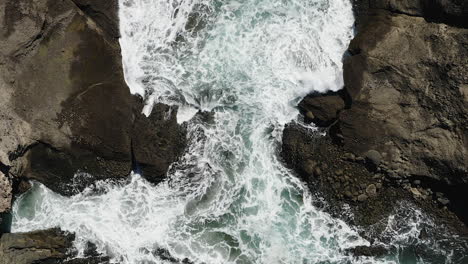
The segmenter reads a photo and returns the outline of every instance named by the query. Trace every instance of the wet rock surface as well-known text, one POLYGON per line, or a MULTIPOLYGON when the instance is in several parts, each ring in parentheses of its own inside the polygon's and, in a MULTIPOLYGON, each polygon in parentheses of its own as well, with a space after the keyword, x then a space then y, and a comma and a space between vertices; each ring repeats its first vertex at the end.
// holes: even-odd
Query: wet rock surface
MULTIPOLYGON (((465 1, 372 1, 354 1, 358 33, 349 46, 349 55, 344 58, 345 87, 342 92, 343 105, 334 103, 325 104, 320 101, 336 101, 327 94, 322 96, 314 94, 307 97, 298 105, 306 122, 314 121, 318 126, 325 126, 326 136, 320 136, 295 123, 289 124, 284 131, 281 155, 288 166, 296 170, 298 174, 319 197, 325 197, 325 203, 320 205, 330 212, 368 230, 371 225, 373 234, 364 234, 371 237, 379 233, 377 225, 394 211, 399 202, 409 201, 434 218, 438 224, 445 226, 455 234, 466 236, 468 219, 463 201, 468 200, 468 133, 468 100, 466 89, 468 85, 468 31, 467 27, 468 11, 465 1), (348 204, 354 219, 342 214, 348 204), (336 113, 336 115, 324 115, 332 118, 317 118, 318 113, 336 113)), ((373 254, 373 248, 363 248, 356 251, 360 255, 373 254)))
MULTIPOLYGON (((283 146, 281 155, 287 166, 295 170, 300 178, 305 182, 315 197, 314 205, 358 228, 359 233, 370 241, 386 241, 389 216, 396 216, 400 224, 396 228, 403 228, 405 224, 412 221, 411 215, 415 212, 411 208, 418 208, 433 221, 430 225, 438 228, 433 228, 428 236, 435 239, 446 239, 446 236, 461 237, 467 237, 468 229, 458 216, 445 205, 438 200, 438 195, 445 198, 446 194, 437 193, 430 187, 407 180, 393 179, 387 176, 380 166, 375 169, 372 163, 365 158, 348 152, 340 146, 334 143, 329 136, 323 136, 298 124, 292 123, 285 128, 283 136, 283 146)), ((378 245, 373 245, 369 248, 363 248, 349 251, 350 254, 365 256, 374 252, 374 256, 378 256, 383 253, 378 245)))
POLYGON ((109 263, 109 259, 95 254, 92 256, 87 256, 80 258, 76 258, 76 253, 73 248, 74 235, 63 232, 57 229, 43 230, 26 233, 4 234, 0 239, 0 264, 59 264, 100 264, 109 263))
POLYGON ((11 184, 9 180, 4 173, 0 172, 0 212, 5 212, 9 210, 11 206, 12 194, 12 188, 11 184))
POLYGON ((18 193, 27 180, 33 179, 41 182, 56 192, 66 195, 74 194, 97 180, 126 178, 138 162, 142 164, 144 174, 155 183, 163 179, 169 165, 179 157, 184 149, 184 130, 175 120, 177 110, 167 107, 156 107, 148 119, 141 113, 143 105, 141 98, 131 95, 124 79, 118 37, 117 1, 94 1, 80 0, 52 1, 43 0, 32 3, 25 1, 2 1, 0 19, 5 26, 0 31, 0 92, 2 96, 0 100, 0 163, 14 193, 18 193))
POLYGON ((309 121, 311 121, 320 126, 328 126, 337 120, 339 112, 345 108, 345 103, 344 94, 341 92, 331 92, 324 95, 319 94, 306 96, 299 104, 299 109, 309 121))
POLYGON ((11 222, 11 204, 14 196, 26 191, 30 186, 28 180, 37 180, 56 192, 65 195, 71 195, 81 191, 98 180, 109 180, 118 181, 126 178, 132 169, 138 169, 151 182, 158 183, 165 178, 168 167, 183 153, 185 146, 185 129, 176 122, 177 109, 157 104, 148 118, 141 113, 144 104, 141 98, 131 95, 124 79, 118 40, 119 35, 117 7, 118 1, 85 0, 39 1, 0 1, 0 22, 5 26, 0 29, 0 223, 0 263, 67 263, 81 264, 107 263, 109 258, 90 253, 84 258, 76 258, 72 246, 73 236, 54 229, 27 233, 9 234, 11 222))

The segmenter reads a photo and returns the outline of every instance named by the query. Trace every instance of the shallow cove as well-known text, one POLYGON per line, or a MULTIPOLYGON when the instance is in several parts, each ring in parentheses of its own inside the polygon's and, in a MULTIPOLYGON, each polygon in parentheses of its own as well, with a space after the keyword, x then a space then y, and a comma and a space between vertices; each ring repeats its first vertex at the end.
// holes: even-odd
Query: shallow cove
MULTIPOLYGON (((157 254, 162 248, 178 259, 186 258, 196 263, 417 263, 417 257, 403 251, 380 259, 352 258, 345 254, 346 249, 369 243, 343 222, 312 206, 312 198, 307 189, 277 158, 284 125, 297 117, 296 103, 304 96, 313 91, 337 90, 342 88, 342 57, 352 36, 353 17, 350 2, 345 0, 270 0, 232 1, 120 0, 121 44, 126 80, 133 92, 143 95, 147 101, 147 114, 156 101, 179 107, 179 122, 186 121, 189 146, 183 158, 171 166, 167 181, 155 186, 135 174, 130 175, 128 181, 120 184, 101 182, 96 186, 72 197, 63 197, 38 184, 29 192, 18 199, 14 208, 13 231, 18 232, 58 226, 77 235, 76 247, 83 250, 87 241, 95 243, 99 251, 110 256, 117 263, 169 263, 157 254), (195 115, 199 110, 209 112, 210 118, 195 115)), ((419 231, 416 223, 401 235, 413 238, 419 231)))

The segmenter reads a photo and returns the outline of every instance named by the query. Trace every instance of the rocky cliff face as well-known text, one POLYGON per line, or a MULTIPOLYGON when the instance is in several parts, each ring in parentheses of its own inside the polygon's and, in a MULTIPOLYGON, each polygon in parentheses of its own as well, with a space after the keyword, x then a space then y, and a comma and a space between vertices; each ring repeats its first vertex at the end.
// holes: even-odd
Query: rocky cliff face
POLYGON ((3 26, 0 30, 0 189, 0 213, 9 209, 13 195, 27 188, 27 181, 31 179, 39 181, 58 193, 71 195, 100 179, 121 179, 128 176, 132 168, 137 162, 147 180, 157 183, 165 177, 169 165, 181 155, 185 147, 185 129, 176 123, 177 110, 163 105, 156 106, 149 118, 141 114, 143 104, 141 99, 131 95, 124 80, 120 54, 117 10, 118 1, 96 1, 76 0, 54 1, 50 0, 28 1, 7 0, 0 3, 0 21, 3 26))
MULTIPOLYGON (((463 220, 468 219, 463 206, 468 189, 468 31, 468 3, 464 1, 405 1, 371 0, 367 1, 354 1, 358 33, 349 46, 348 55, 344 60, 345 89, 339 94, 311 95, 303 100, 299 106, 306 119, 322 126, 327 126, 328 136, 324 138, 316 137, 294 125, 288 126, 283 137, 283 157, 289 166, 296 169, 312 187, 318 181, 334 205, 344 200, 353 204, 357 214, 369 215, 362 224, 372 224, 382 218, 393 206, 395 200, 414 199, 422 205, 433 198, 439 205, 430 207, 444 215, 439 209, 447 206, 463 220), (390 197, 393 203, 384 202, 390 197)), ((456 222, 456 217, 445 215, 456 222)))
POLYGON ((100 264, 109 263, 109 257, 98 256, 93 245, 89 243, 85 253, 86 257, 82 258, 73 258, 74 254, 73 245, 74 236, 63 232, 57 229, 49 229, 51 230, 38 231, 27 233, 5 234, 0 238, 0 264, 28 264, 32 263, 39 264, 100 264))

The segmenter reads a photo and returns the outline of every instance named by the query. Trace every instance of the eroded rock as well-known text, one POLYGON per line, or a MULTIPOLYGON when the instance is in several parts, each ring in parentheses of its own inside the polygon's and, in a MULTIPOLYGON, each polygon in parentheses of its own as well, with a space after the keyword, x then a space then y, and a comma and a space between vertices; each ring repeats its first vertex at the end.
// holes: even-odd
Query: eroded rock
MULTIPOLYGON (((94 1, 78 0, 52 1, 42 0, 33 2, 8 0, 0 3, 0 7, 5 11, 0 14, 0 19, 5 26, 0 31, 0 92, 2 96, 0 100, 0 162, 10 167, 11 178, 21 182, 22 176, 42 182, 55 191, 67 195, 77 192, 96 180, 103 179, 121 179, 128 176, 133 164, 140 162, 153 169, 147 173, 147 177, 154 177, 155 184, 163 178, 169 164, 177 159, 184 147, 184 142, 179 140, 185 132, 171 118, 170 122, 153 123, 163 121, 167 111, 157 107, 149 119, 141 115, 143 100, 131 95, 124 79, 118 42, 117 1, 94 1), (135 153, 163 153, 159 157, 138 155, 136 160, 132 160, 132 148, 135 153), (141 134, 149 135, 144 139, 141 134)), ((174 117, 177 110, 173 109, 174 117)))
POLYGON ((304 113, 308 119, 320 126, 327 126, 334 122, 338 118, 338 114, 345 106, 344 100, 340 97, 338 93, 332 93, 328 95, 310 96, 305 97, 300 103, 299 106, 300 110, 304 113))
MULTIPOLYGON (((354 1, 358 33, 349 46, 349 55, 344 58, 345 107, 338 112, 335 122, 326 130, 330 137, 323 138, 292 124, 287 126, 283 135, 282 156, 289 167, 294 168, 313 191, 318 192, 328 201, 328 210, 340 216, 340 207, 344 202, 349 203, 355 216, 354 223, 365 227, 376 223, 389 214, 397 201, 410 200, 431 214, 441 223, 449 225, 456 232, 466 232, 466 215, 462 201, 466 200, 468 145, 467 129, 468 107, 467 93, 468 59, 467 3, 458 0, 438 1, 354 1), (312 159, 333 169, 342 168, 347 179, 323 169, 323 176, 312 178, 298 164, 306 159, 312 159), (412 194, 410 181, 416 177, 420 186, 438 186, 450 198, 449 211, 429 192, 418 191, 419 195, 412 194)), ((306 120, 315 120, 317 114, 310 109, 300 108, 306 120)), ((321 96, 314 94, 304 99, 301 105, 315 97, 321 96)), ((328 111, 335 113, 335 106, 326 106, 328 111)))
POLYGON ((58 229, 51 229, 24 233, 4 234, 0 239, 0 264, 59 264, 100 264, 109 263, 109 258, 100 256, 92 256, 81 258, 75 258, 75 253, 73 246, 74 235, 63 232, 58 229))
POLYGON ((0 213, 6 212, 11 209, 12 195, 12 186, 9 180, 4 173, 0 172, 0 213))
POLYGON ((453 28, 443 24, 428 23, 422 18, 399 15, 395 16, 381 13, 372 18, 375 22, 364 28, 349 45, 355 55, 346 59, 344 68, 346 88, 352 97, 352 106, 340 112, 339 123, 345 147, 361 155, 373 149, 382 155, 382 160, 397 167, 400 174, 411 175, 422 175, 454 183, 461 182, 468 182, 467 170, 468 156, 466 131, 468 102, 460 92, 460 88, 468 84, 468 52, 465 47, 468 43, 468 29, 453 28))

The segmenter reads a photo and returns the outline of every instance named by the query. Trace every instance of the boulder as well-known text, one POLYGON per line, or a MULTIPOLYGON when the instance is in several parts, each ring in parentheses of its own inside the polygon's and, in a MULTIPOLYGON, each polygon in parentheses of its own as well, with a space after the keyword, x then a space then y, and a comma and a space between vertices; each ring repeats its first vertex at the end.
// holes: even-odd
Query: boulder
POLYGON ((319 126, 327 126, 334 122, 337 119, 339 111, 345 108, 345 103, 343 99, 335 93, 330 95, 311 95, 307 96, 301 101, 299 105, 299 109, 304 113, 306 117, 319 126))
POLYGON ((368 196, 365 194, 360 194, 359 196, 358 194, 357 200, 361 202, 362 202, 368 199, 368 196))
POLYGON ((366 190, 366 194, 370 197, 375 197, 377 194, 377 188, 375 184, 371 184, 367 186, 365 192, 366 190))
POLYGON ((374 166, 379 166, 380 163, 382 158, 381 154, 378 151, 374 150, 370 150, 365 153, 365 156, 369 162, 370 161, 374 166))

